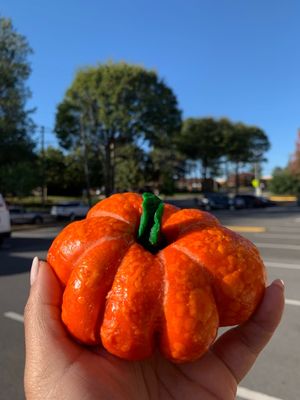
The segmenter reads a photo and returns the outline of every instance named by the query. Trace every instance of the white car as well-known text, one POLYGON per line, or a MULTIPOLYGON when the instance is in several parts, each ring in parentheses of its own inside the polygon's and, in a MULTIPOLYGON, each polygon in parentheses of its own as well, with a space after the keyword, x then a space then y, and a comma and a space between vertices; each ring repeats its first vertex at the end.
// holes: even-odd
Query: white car
POLYGON ((27 211, 24 207, 20 206, 9 206, 10 218, 12 224, 42 224, 44 221, 43 214, 38 212, 31 212, 27 211))
POLYGON ((89 209, 90 208, 86 205, 80 202, 73 201, 71 202, 67 202, 61 203, 54 205, 51 209, 50 214, 58 219, 62 218, 71 220, 72 221, 79 219, 85 218, 86 215, 89 209))
POLYGON ((0 193, 0 245, 5 237, 10 237, 11 233, 11 231, 10 214, 3 197, 0 193))

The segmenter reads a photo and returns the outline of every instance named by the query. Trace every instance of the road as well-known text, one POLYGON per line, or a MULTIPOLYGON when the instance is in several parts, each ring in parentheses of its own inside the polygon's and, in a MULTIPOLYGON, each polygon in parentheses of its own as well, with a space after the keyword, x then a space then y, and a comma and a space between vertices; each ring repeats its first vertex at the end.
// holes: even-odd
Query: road
MULTIPOLYGON (((300 334, 300 208, 294 207, 276 207, 264 210, 219 211, 214 214, 226 225, 237 231, 251 240, 258 246, 267 267, 269 281, 278 278, 284 279, 286 286, 286 307, 282 322, 275 336, 250 373, 241 384, 238 393, 238 399, 259 400, 299 400, 300 383, 300 348, 299 344, 300 334)), ((41 227, 16 231, 0 251, 0 319, 1 323, 0 338, 0 384, 2 389, 0 393, 0 400, 12 399, 16 400, 23 399, 24 340, 22 316, 29 289, 29 270, 33 256, 37 255, 41 258, 45 258, 46 252, 52 240, 61 228, 57 227, 41 227)))

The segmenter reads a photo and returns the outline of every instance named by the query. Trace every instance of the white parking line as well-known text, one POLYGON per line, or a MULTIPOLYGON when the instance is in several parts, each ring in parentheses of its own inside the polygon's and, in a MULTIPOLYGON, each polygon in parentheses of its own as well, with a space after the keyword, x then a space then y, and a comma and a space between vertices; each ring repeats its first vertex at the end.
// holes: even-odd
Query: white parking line
POLYGON ((266 267, 273 268, 291 269, 296 270, 300 270, 300 265, 294 264, 283 263, 267 261, 265 263, 266 267))
POLYGON ((285 299, 285 304, 289 305, 300 306, 300 301, 298 300, 289 299, 285 299))
POLYGON ((267 243, 266 243, 254 242, 257 247, 262 248, 282 249, 291 250, 300 250, 300 245, 279 244, 267 243))
POLYGON ((272 233, 255 233, 252 235, 256 238, 261 238, 266 239, 264 238, 277 239, 296 240, 300 241, 300 234, 290 234, 272 233))
POLYGON ((239 386, 237 390, 237 396, 243 399, 248 400, 283 400, 277 397, 271 396, 270 396, 260 392, 255 391, 242 387, 239 386))
POLYGON ((20 314, 10 311, 6 312, 4 314, 5 318, 6 317, 14 320, 20 322, 24 322, 24 316, 20 314))

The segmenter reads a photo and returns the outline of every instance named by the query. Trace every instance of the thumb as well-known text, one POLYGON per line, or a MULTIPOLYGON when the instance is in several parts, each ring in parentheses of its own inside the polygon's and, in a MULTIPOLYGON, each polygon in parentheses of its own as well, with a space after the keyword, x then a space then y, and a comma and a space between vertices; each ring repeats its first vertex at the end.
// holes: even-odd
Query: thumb
POLYGON ((37 257, 33 260, 31 272, 31 285, 30 294, 25 308, 24 317, 26 358, 25 373, 25 380, 27 375, 34 373, 34 366, 43 366, 47 361, 48 365, 52 362, 56 363, 58 353, 60 353, 60 359, 62 362, 62 354, 71 349, 73 345, 61 321, 61 313, 62 289, 58 280, 51 267, 45 262, 39 261, 37 257))
POLYGON ((284 307, 284 287, 282 281, 276 279, 266 290, 265 295, 260 305, 252 317, 244 324, 228 331, 220 337, 212 347, 213 352, 221 359, 239 382, 251 368, 260 352, 261 352, 271 338, 280 322, 284 307))
POLYGON ((56 336, 61 334, 65 337, 65 332, 61 322, 61 312, 62 290, 60 284, 51 267, 46 262, 40 261, 35 257, 32 264, 30 280, 31 280, 31 288, 29 297, 25 308, 24 319, 26 346, 37 345, 52 336, 56 337, 56 336))
POLYGON ((46 398, 42 390, 43 386, 48 387, 47 383, 58 382, 60 377, 79 351, 76 345, 69 337, 61 321, 61 314, 62 288, 53 270, 46 262, 40 261, 36 257, 33 261, 31 272, 31 285, 30 294, 25 309, 24 317, 26 358, 24 379, 26 398, 34 398, 38 399, 46 398))

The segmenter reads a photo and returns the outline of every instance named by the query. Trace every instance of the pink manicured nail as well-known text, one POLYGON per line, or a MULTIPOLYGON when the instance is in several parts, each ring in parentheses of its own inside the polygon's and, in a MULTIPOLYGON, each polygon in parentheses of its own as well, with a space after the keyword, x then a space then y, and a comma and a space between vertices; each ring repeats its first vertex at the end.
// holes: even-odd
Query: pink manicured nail
POLYGON ((283 290, 284 290, 285 286, 284 281, 280 279, 276 279, 272 284, 273 284, 279 287, 283 290))
POLYGON ((39 261, 38 257, 34 257, 32 263, 30 274, 30 283, 32 286, 37 277, 39 269, 39 261))

